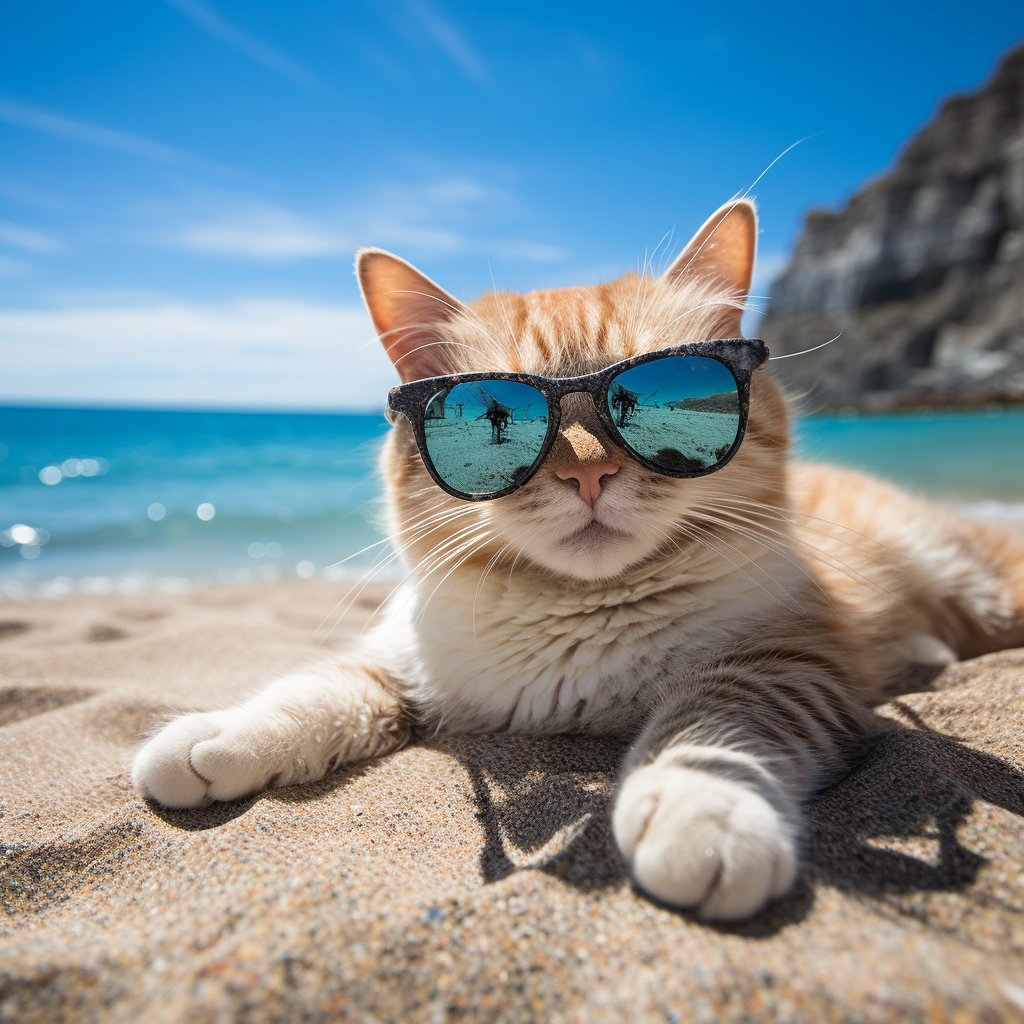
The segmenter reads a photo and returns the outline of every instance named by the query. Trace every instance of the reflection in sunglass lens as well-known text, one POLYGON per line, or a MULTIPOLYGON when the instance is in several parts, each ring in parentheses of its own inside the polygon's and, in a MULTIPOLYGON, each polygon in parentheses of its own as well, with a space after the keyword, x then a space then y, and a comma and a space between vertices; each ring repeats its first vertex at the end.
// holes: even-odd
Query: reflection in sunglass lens
POLYGON ((740 428, 739 394, 737 384, 730 370, 718 360, 696 356, 666 356, 636 366, 617 375, 609 388, 607 401, 612 418, 622 437, 635 452, 656 465, 671 472, 698 473, 706 471, 724 459, 734 444, 740 428))
POLYGON ((469 494, 487 494, 497 492, 523 480, 537 458, 548 430, 546 399, 540 391, 528 385, 513 381, 485 380, 458 384, 435 395, 426 407, 424 421, 427 452, 438 475, 454 489, 469 494))

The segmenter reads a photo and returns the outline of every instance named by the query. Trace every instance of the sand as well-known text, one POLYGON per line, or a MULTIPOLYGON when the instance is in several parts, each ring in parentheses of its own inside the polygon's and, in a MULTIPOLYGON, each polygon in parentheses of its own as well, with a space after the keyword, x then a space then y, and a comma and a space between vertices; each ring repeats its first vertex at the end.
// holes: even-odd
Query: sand
POLYGON ((639 451, 654 459, 655 453, 666 450, 678 452, 682 458, 707 466, 712 465, 727 452, 735 440, 738 427, 738 417, 733 414, 637 406, 627 422, 620 430, 626 441, 639 451))
POLYGON ((547 421, 538 418, 514 420, 506 426, 500 443, 492 443, 492 428, 489 421, 478 419, 467 412, 466 417, 428 420, 425 425, 427 447, 436 468, 444 479, 466 493, 484 493, 503 489, 514 481, 516 470, 526 470, 535 462, 548 429, 547 421))
MULTIPOLYGON (((1024 651, 1006 652, 957 666, 939 679, 937 691, 907 695, 883 709, 894 725, 848 777, 813 802, 802 878, 793 893, 744 926, 712 927, 652 904, 631 890, 608 839, 607 807, 622 747, 589 739, 456 738, 420 745, 314 783, 191 812, 168 812, 144 803, 130 791, 128 767, 137 740, 171 709, 202 708, 241 693, 315 653, 314 629, 338 597, 339 584, 299 582, 205 589, 184 595, 96 596, 0 603, 0 1020, 5 1022, 450 1021, 878 1021, 1021 1022, 1024 1011, 1024 651)), ((339 649, 368 616, 380 593, 358 606, 325 646, 339 649)))

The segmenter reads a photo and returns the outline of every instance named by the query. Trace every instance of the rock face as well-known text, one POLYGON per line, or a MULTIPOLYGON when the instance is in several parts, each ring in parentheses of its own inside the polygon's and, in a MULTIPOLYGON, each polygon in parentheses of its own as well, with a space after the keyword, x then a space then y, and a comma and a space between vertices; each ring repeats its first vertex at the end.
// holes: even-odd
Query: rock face
POLYGON ((976 92, 947 99, 932 122, 913 137, 891 171, 860 189, 842 211, 811 211, 789 268, 774 282, 772 303, 761 330, 774 355, 802 351, 842 333, 841 339, 818 352, 773 364, 775 374, 823 403, 885 406, 1024 400, 1024 44, 1007 55, 989 82, 976 92))

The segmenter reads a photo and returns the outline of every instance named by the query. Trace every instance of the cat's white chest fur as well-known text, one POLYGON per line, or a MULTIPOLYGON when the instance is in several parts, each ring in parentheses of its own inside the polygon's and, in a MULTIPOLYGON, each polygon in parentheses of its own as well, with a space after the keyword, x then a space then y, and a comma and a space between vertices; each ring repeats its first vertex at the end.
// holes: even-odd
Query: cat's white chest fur
POLYGON ((736 638, 756 620, 756 612, 769 598, 745 573, 736 570, 718 578, 667 583, 651 580, 584 593, 491 580, 478 589, 477 580, 449 581, 434 593, 434 581, 407 583, 393 596, 385 620, 370 639, 374 650, 386 656, 409 701, 418 708, 427 725, 445 731, 511 731, 547 734, 575 730, 608 733, 633 733, 649 708, 643 692, 683 662, 700 658, 736 638), (730 606, 729 618, 723 622, 722 605, 730 606))

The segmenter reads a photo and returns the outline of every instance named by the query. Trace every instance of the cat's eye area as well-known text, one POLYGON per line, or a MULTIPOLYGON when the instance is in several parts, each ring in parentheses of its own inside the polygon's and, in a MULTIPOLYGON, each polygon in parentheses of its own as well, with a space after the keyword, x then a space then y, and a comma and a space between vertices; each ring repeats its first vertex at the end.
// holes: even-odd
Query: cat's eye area
POLYGON ((548 405, 544 393, 529 385, 516 381, 488 379, 483 381, 464 382, 439 391, 430 398, 424 409, 423 427, 427 452, 436 474, 449 486, 466 495, 490 495, 520 483, 529 475, 542 450, 548 431, 548 405))
POLYGON ((660 469, 675 475, 695 475, 707 472, 726 459, 736 442, 741 426, 740 394, 736 379, 725 364, 714 358, 690 355, 669 355, 639 364, 616 375, 609 385, 606 402, 613 424, 628 448, 660 469))

